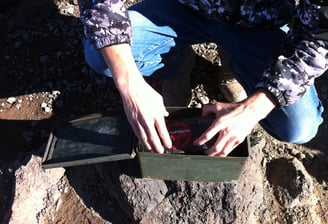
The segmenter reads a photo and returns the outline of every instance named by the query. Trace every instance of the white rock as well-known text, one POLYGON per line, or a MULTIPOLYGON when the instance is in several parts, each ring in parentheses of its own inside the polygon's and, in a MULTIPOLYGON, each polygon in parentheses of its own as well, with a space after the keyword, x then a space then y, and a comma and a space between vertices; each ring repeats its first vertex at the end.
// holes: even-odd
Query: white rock
POLYGON ((55 204, 58 203, 61 193, 57 191, 56 185, 64 175, 64 168, 59 168, 44 170, 41 166, 41 158, 36 156, 32 155, 27 164, 21 166, 15 171, 16 181, 11 215, 9 223, 11 224, 22 223, 43 223, 42 218, 49 212, 47 208, 55 207, 55 204))
POLYGON ((6 102, 10 104, 12 104, 16 102, 16 98, 14 97, 9 97, 6 102))

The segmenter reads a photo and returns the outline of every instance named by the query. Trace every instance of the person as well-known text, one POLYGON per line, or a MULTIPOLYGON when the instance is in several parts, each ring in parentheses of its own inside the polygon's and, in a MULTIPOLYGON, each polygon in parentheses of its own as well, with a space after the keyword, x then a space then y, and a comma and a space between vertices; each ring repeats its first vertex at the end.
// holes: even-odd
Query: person
POLYGON ((207 149, 205 153, 210 156, 227 156, 236 146, 242 142, 258 122, 270 134, 279 140, 299 144, 307 142, 315 136, 322 121, 323 108, 314 85, 314 80, 328 69, 328 2, 324 0, 279 0, 275 1, 259 0, 146 0, 127 8, 122 0, 79 0, 80 16, 85 32, 84 48, 86 61, 96 72, 112 77, 122 99, 124 110, 134 132, 147 149, 163 154, 163 147, 170 148, 172 144, 165 123, 167 113, 165 99, 146 82, 143 76, 155 75, 176 84, 182 96, 185 92, 184 85, 188 86, 188 78, 193 61, 190 46, 197 43, 212 42, 217 43, 228 57, 235 76, 247 92, 247 98, 239 102, 229 103, 220 102, 203 106, 203 115, 215 114, 216 118, 210 127, 193 143, 200 146, 217 135, 214 145, 207 149))

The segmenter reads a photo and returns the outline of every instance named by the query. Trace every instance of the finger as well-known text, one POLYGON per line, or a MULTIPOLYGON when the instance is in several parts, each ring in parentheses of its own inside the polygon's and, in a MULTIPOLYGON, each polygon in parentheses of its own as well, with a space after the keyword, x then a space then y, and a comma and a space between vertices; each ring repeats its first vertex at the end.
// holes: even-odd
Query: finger
POLYGON ((206 154, 210 156, 215 156, 226 157, 238 144, 238 142, 234 139, 236 138, 230 138, 226 136, 222 138, 218 138, 217 142, 210 148, 205 151, 206 154))
POLYGON ((232 152, 236 145, 236 142, 233 140, 229 140, 231 141, 226 142, 225 146, 223 147, 221 151, 216 154, 215 156, 224 157, 228 156, 229 153, 232 152))
POLYGON ((146 150, 151 151, 152 147, 151 146, 148 142, 147 140, 147 136, 144 130, 143 129, 138 127, 132 126, 134 132, 145 148, 146 150))
POLYGON ((172 148, 172 142, 167 129, 164 117, 162 117, 155 121, 155 125, 159 136, 163 143, 164 147, 169 148, 169 149, 172 148))
POLYGON ((152 123, 147 125, 148 129, 146 129, 146 134, 148 138, 147 139, 147 143, 151 146, 151 150, 153 150, 159 153, 163 153, 164 151, 164 149, 161 143, 160 139, 156 130, 155 127, 154 123, 152 123))
POLYGON ((209 128, 200 135, 194 142, 195 145, 202 145, 209 141, 211 139, 218 133, 221 131, 221 127, 220 122, 219 120, 214 120, 216 121, 213 121, 209 128))
POLYGON ((203 152, 209 156, 216 156, 219 152, 220 154, 220 152, 224 145, 225 144, 223 140, 222 141, 222 136, 219 135, 217 139, 214 144, 213 146, 212 144, 212 146, 203 152))

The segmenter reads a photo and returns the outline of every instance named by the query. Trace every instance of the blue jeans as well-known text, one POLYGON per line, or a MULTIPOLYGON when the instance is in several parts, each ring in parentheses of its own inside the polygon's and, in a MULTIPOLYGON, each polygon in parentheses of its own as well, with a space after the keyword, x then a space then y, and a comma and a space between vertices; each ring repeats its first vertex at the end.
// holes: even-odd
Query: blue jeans
MULTIPOLYGON (((215 20, 211 20, 194 12, 174 0, 146 0, 128 9, 132 26, 132 52, 140 72, 145 76, 156 75, 165 79, 174 73, 184 61, 183 49, 193 44, 208 42, 213 42, 218 44, 229 58, 235 76, 249 95, 256 91, 256 84, 260 79, 264 70, 269 64, 275 52, 286 40, 285 29, 279 27, 266 29, 244 28, 224 25, 215 20)), ((264 119, 259 122, 265 130, 274 137, 280 140, 295 143, 305 143, 315 136, 322 121, 323 108, 313 85, 300 100, 292 105, 279 109, 275 109, 264 119)), ((86 39, 84 42, 86 62, 98 73, 111 76, 110 72, 101 55, 86 39)))

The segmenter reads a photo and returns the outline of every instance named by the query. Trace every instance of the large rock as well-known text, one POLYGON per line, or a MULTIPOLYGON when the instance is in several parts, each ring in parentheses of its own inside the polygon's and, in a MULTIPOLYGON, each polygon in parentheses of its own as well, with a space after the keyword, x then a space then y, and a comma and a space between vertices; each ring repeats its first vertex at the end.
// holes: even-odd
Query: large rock
POLYGON ((60 179, 64 176, 64 168, 59 168, 48 170, 43 170, 41 166, 41 157, 29 154, 22 159, 17 161, 2 170, 0 178, 1 186, 0 198, 6 203, 0 205, 2 218, 1 223, 23 224, 30 223, 43 223, 43 217, 49 214, 54 214, 56 206, 61 194, 62 189, 59 188, 60 179), (8 186, 12 188, 9 192, 8 186))
MULTIPOLYGON (((266 164, 266 174, 267 180, 271 187, 272 191, 272 196, 269 197, 275 199, 270 212, 264 210, 262 214, 269 213, 275 214, 284 213, 282 217, 276 219, 282 222, 291 223, 325 223, 320 215, 321 211, 320 210, 327 205, 322 206, 320 200, 321 195, 318 185, 313 178, 304 167, 303 163, 295 158, 276 158, 266 164)), ((265 220, 267 221, 272 219, 272 217, 260 218, 263 222, 265 220)))
MULTIPOLYGON (((247 160, 238 180, 224 183, 188 181, 168 181, 145 178, 139 178, 134 175, 136 167, 134 163, 126 162, 119 162, 96 165, 95 174, 101 177, 98 183, 98 187, 105 187, 105 191, 109 192, 112 198, 121 209, 123 213, 122 215, 128 217, 131 222, 135 221, 146 224, 154 223, 158 224, 163 223, 252 223, 256 220, 255 213, 256 209, 262 201, 263 197, 263 193, 261 167, 260 163, 262 158, 260 149, 264 146, 262 142, 252 147, 252 153, 247 160)), ((92 201, 79 186, 85 186, 88 181, 82 184, 83 179, 80 173, 89 174, 91 167, 70 168, 68 171, 68 178, 73 186, 81 189, 76 191, 80 193, 80 197, 86 201, 92 201)), ((106 214, 101 207, 97 212, 106 214)))

